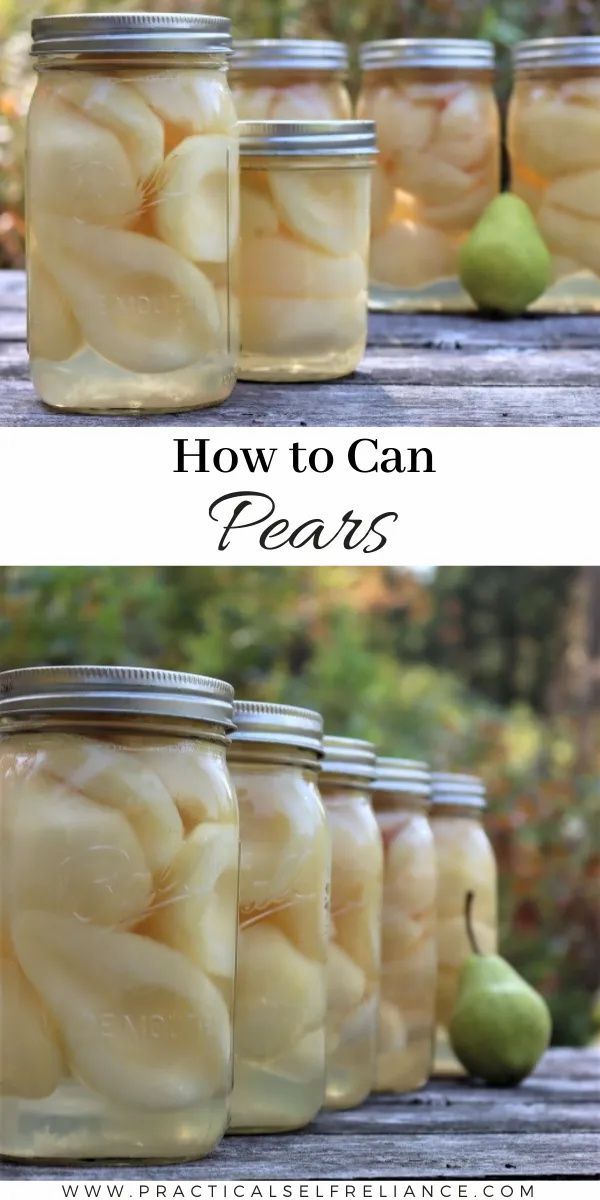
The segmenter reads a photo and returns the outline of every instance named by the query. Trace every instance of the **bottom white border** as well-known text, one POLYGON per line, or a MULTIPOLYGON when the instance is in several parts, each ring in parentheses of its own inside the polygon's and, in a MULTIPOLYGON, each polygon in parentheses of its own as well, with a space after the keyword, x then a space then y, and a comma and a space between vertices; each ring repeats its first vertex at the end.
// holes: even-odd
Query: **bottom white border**
POLYGON ((12 1181, 4 1180, 0 1185, 2 1194, 11 1200, 80 1200, 564 1200, 567 1193, 570 1200, 589 1200, 597 1195, 597 1184, 590 1180, 551 1180, 500 1179, 461 1180, 273 1181, 266 1180, 213 1182, 134 1180, 78 1180, 70 1178, 65 1180, 12 1181))

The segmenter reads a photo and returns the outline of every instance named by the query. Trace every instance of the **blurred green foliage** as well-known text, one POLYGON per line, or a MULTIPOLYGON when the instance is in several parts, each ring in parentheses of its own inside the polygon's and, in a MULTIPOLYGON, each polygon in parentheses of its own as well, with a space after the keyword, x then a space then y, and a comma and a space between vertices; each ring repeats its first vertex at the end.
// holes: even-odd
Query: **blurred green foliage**
POLYGON ((99 662, 156 665, 217 675, 232 680, 240 696, 313 705, 324 713, 329 731, 370 737, 387 753, 425 758, 440 768, 474 770, 483 774, 490 794, 489 824, 500 866, 503 951, 547 997, 553 1011, 557 1043, 582 1044, 592 1033, 592 996, 597 987, 600 772, 600 716, 591 689, 600 654, 600 571, 518 568, 447 568, 425 573, 375 568, 214 568, 0 568, 0 662, 4 668, 45 663, 99 662))
POLYGON ((0 0, 0 266, 22 266, 24 241, 23 194, 24 123, 34 84, 28 55, 30 18, 37 15, 78 11, 135 10, 222 12, 232 18, 235 33, 240 36, 331 36, 348 42, 354 49, 361 40, 399 36, 478 36, 493 39, 502 51, 524 36, 600 34, 600 5, 597 0, 391 0, 344 0, 227 0, 121 0, 109 6, 102 0, 0 0))

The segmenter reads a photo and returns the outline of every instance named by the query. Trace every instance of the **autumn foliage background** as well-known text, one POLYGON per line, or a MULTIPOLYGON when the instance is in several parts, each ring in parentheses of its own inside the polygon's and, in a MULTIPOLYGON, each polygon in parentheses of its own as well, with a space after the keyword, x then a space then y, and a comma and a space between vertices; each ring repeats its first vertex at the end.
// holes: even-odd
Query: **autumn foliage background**
POLYGON ((524 36, 600 34, 600 3, 596 0, 342 0, 206 0, 122 0, 111 5, 102 0, 0 0, 0 267, 23 266, 24 239, 23 194, 24 122, 34 82, 29 60, 29 25, 33 15, 77 11, 136 10, 222 12, 232 18, 235 33, 241 36, 331 36, 347 42, 354 48, 360 41, 380 37, 409 36, 476 36, 490 38, 497 43, 501 58, 500 89, 507 90, 506 51, 510 44, 524 36))
POLYGON ((558 1044, 583 1044, 593 1036, 598 973, 598 915, 600 780, 600 569, 452 568, 419 572, 378 568, 213 568, 0 568, 0 666, 98 662, 152 665, 216 675, 231 680, 241 697, 312 705, 323 711, 329 731, 374 739, 384 753, 424 758, 439 768, 477 771, 484 776, 491 800, 488 821, 501 872, 501 950, 550 1001, 558 1044))

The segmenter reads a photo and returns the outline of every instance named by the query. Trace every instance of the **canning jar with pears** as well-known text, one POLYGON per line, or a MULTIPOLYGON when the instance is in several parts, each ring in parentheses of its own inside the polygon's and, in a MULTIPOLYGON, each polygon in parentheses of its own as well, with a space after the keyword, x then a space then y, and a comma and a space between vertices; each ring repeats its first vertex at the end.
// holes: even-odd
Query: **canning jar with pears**
POLYGON ((375 768, 375 749, 368 741, 327 735, 324 740, 324 757, 319 786, 325 805, 332 841, 331 916, 328 962, 327 1066, 326 1107, 340 1109, 354 1107, 362 1102, 372 1090, 375 1077, 379 990, 383 859, 381 838, 371 803, 371 790, 375 768))
POLYGON ((238 1132, 269 1132, 296 1129, 308 1123, 322 1106, 325 1083, 326 972, 328 927, 328 899, 331 862, 330 839, 317 781, 322 748, 322 719, 318 713, 285 705, 240 700, 235 709, 235 729, 228 757, 240 809, 241 851, 238 961, 235 1000, 235 1070, 231 1128, 238 1132))
POLYGON ((467 893, 473 892, 472 924, 478 946, 483 954, 494 954, 497 948, 497 875, 494 851, 483 824, 483 815, 486 807, 485 790, 482 781, 475 776, 437 773, 432 776, 432 799, 431 820, 435 844, 437 881, 437 954, 436 1035, 434 1073, 445 1075, 465 1074, 453 1053, 448 1036, 448 1029, 457 996, 460 971, 464 962, 472 952, 467 930, 465 911, 467 893))
POLYGON ((39 18, 33 22, 33 53, 39 78, 28 118, 28 197, 29 346, 33 381, 44 402, 54 408, 84 412, 178 411, 220 403, 233 389, 238 351, 235 281, 239 218, 238 153, 235 110, 227 82, 226 65, 232 47, 227 18, 168 13, 113 13, 39 18))
POLYGON ((0 1001, 0 1154, 30 1160, 134 1159, 143 1161, 199 1158, 211 1151, 227 1127, 233 1063, 233 1001, 236 948, 239 841, 237 806, 226 762, 226 740, 232 726, 233 688, 219 680, 158 670, 118 667, 51 667, 4 672, 0 677, 1 918, 0 1001))
POLYGON ((517 44, 513 52, 515 84, 509 108, 508 143, 511 160, 511 188, 530 206, 540 232, 553 256, 553 281, 544 295, 532 306, 539 311, 572 312, 600 312, 600 37, 543 38, 517 44))
POLYGON ((376 1086, 378 1091, 409 1092, 424 1086, 431 1074, 435 1020, 436 966, 436 871, 434 842, 429 817, 431 787, 428 767, 423 762, 383 757, 377 759, 377 770, 373 793, 373 802, 384 845, 384 894, 383 905, 381 991, 376 1086))
POLYGON ((379 41, 362 44, 360 55, 363 77, 356 115, 376 121, 379 156, 374 172, 371 217, 370 302, 374 309, 448 311, 473 307, 458 278, 458 255, 462 244, 500 187, 501 145, 499 112, 494 91, 495 50, 490 42, 464 39, 429 38, 379 41))
POLYGON ((241 184, 241 354, 239 374, 242 379, 274 381, 333 379, 354 371, 366 347, 369 220, 371 172, 377 150, 373 122, 345 121, 245 121, 240 122, 241 184))
POLYGON ((239 119, 277 120, 320 120, 348 119, 352 117, 352 101, 347 87, 348 49, 343 43, 328 40, 275 38, 238 40, 234 43, 231 71, 232 91, 239 119))

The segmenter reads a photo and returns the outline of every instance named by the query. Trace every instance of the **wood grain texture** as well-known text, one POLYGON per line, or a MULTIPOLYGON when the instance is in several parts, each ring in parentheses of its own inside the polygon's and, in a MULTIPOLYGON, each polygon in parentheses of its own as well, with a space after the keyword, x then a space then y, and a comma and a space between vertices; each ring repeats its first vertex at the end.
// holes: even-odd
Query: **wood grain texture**
POLYGON ((599 1176, 598 1133, 600 1126, 600 1051, 553 1050, 546 1055, 533 1076, 516 1089, 483 1088, 469 1081, 431 1081, 424 1091, 404 1096, 377 1096, 358 1109, 336 1113, 322 1113, 310 1127, 297 1133, 273 1136, 227 1137, 212 1155, 201 1162, 151 1167, 86 1164, 75 1169, 2 1164, 0 1176, 9 1180, 125 1179, 170 1180, 295 1179, 490 1178, 595 1178, 599 1176))
POLYGON ((25 282, 21 272, 0 272, 0 425, 57 426, 137 426, 300 426, 588 426, 600 424, 600 317, 528 317, 510 321, 495 321, 472 315, 371 314, 368 352, 358 372, 342 381, 317 384, 257 384, 240 382, 224 406, 179 415, 153 416, 84 416, 50 411, 41 404, 30 382, 25 344, 25 282))

